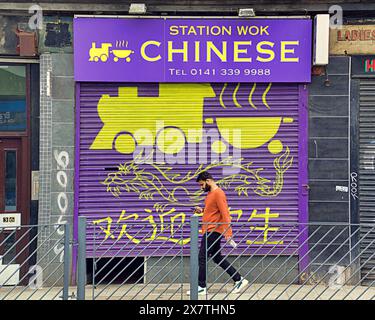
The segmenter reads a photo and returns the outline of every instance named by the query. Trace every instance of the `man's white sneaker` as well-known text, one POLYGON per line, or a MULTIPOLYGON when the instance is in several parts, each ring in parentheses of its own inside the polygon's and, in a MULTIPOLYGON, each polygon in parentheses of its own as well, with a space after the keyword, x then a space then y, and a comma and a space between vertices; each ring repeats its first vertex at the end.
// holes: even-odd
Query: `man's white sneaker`
MULTIPOLYGON (((198 286, 198 295, 206 295, 207 293, 207 289, 206 287, 202 287, 198 286)), ((189 296, 191 295, 191 291, 189 291, 191 290, 187 291, 187 295, 189 296)))
POLYGON ((246 288, 249 283, 246 279, 242 277, 240 281, 235 282, 234 289, 233 288, 233 293, 237 294, 241 292, 244 288, 246 288))

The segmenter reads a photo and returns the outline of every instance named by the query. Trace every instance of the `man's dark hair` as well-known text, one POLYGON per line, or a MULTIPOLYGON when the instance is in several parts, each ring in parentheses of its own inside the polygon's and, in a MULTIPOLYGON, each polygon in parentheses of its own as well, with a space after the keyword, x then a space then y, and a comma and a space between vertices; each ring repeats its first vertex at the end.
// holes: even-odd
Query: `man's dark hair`
POLYGON ((198 175, 196 180, 197 182, 202 181, 204 181, 208 179, 212 179, 213 181, 213 179, 212 175, 208 172, 206 171, 204 171, 202 172, 198 175))

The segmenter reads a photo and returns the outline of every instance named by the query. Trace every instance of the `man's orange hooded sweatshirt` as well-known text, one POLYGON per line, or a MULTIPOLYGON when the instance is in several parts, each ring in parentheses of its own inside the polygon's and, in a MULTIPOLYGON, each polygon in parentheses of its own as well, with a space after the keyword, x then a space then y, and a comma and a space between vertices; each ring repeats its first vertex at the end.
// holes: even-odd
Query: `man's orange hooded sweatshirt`
POLYGON ((226 237, 232 237, 232 230, 230 226, 231 218, 229 212, 226 196, 223 190, 218 188, 213 191, 210 191, 207 195, 205 201, 205 206, 202 219, 202 232, 203 234, 208 231, 210 232, 214 231, 222 234, 226 237))

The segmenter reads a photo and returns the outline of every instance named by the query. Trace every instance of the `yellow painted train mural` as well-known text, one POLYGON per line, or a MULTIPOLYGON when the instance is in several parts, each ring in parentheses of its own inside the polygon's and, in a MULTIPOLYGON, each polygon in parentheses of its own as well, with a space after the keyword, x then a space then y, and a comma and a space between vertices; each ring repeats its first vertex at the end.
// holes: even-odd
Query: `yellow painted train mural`
MULTIPOLYGON (((255 149, 269 142, 269 151, 274 154, 280 153, 283 148, 281 141, 277 140, 271 141, 278 131, 282 122, 287 123, 292 123, 294 118, 282 117, 219 117, 215 119, 203 116, 204 99, 217 97, 210 84, 159 84, 159 97, 138 97, 138 87, 119 87, 117 96, 102 95, 98 104, 98 114, 104 125, 89 149, 96 150, 110 150, 114 147, 119 153, 130 154, 134 152, 137 145, 148 146, 157 145, 165 154, 174 154, 180 152, 187 142, 198 143, 202 142, 203 128, 203 123, 215 123, 222 138, 231 146, 241 149, 255 149), (239 130, 243 139, 236 139, 236 134, 239 130)), ((233 96, 237 108, 243 108, 235 98, 236 89, 233 96)), ((252 106, 256 107, 251 100, 252 90, 249 97, 252 106)), ((221 98, 221 106, 225 108, 224 104, 221 98)), ((264 96, 263 100, 269 108, 264 96)))

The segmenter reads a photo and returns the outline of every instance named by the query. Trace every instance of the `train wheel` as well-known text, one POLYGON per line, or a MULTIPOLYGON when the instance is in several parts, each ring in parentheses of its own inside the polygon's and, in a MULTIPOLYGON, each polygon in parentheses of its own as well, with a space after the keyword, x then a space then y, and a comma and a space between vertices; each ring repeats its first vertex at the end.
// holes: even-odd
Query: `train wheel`
POLYGON ((114 59, 115 62, 118 62, 119 60, 118 56, 117 58, 116 56, 114 59))
POLYGON ((97 62, 99 61, 99 59, 96 55, 96 57, 94 57, 94 61, 97 62))
POLYGON ((136 148, 136 142, 132 135, 129 133, 122 133, 115 138, 115 149, 120 153, 126 154, 130 154, 134 152, 136 148))
POLYGON ((106 54, 102 54, 100 57, 102 62, 106 62, 108 60, 108 56, 106 54))

